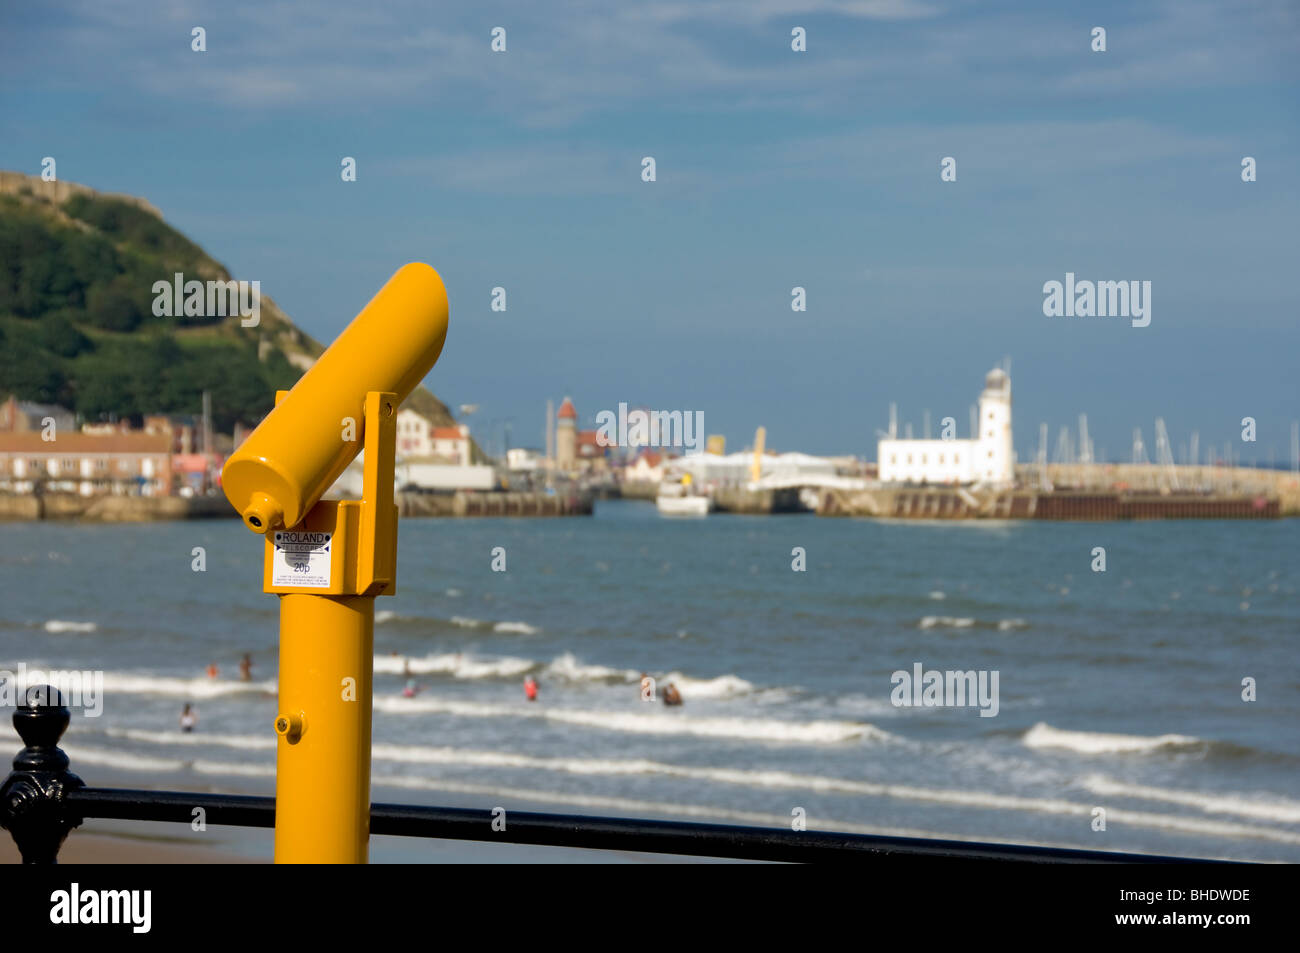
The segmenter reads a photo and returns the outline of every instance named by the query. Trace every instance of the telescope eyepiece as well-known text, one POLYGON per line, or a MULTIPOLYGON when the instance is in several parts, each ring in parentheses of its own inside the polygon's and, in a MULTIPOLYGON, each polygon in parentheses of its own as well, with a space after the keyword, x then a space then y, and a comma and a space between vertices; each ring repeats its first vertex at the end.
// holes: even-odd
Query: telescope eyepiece
POLYGON ((247 526, 256 533, 264 534, 281 523, 284 515, 282 508, 268 494, 255 494, 244 509, 242 515, 247 526))

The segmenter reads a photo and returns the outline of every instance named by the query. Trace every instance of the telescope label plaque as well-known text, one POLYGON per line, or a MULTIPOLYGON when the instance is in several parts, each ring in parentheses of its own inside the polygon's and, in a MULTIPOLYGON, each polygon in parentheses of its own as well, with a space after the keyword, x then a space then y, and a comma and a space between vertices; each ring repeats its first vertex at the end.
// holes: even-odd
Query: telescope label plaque
POLYGON ((274 544, 272 585, 312 588, 329 588, 331 584, 331 533, 287 530, 274 532, 274 544))

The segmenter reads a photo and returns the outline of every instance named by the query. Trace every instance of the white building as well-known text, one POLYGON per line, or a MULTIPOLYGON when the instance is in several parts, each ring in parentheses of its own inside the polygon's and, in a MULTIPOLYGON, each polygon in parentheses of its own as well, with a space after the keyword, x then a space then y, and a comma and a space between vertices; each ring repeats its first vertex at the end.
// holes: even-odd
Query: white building
POLYGON ((1011 485, 1014 481, 1014 455, 1011 422, 1011 388, 1009 376, 1002 370, 995 368, 986 375, 986 386, 979 399, 978 433, 966 440, 939 440, 883 438, 878 443, 879 478, 882 482, 944 484, 986 483, 993 485, 1011 485))
MULTIPOLYGON (((691 454, 665 462, 665 473, 669 477, 682 473, 690 473, 694 482, 700 485, 724 485, 741 486, 750 484, 754 459, 753 451, 741 451, 727 455, 705 453, 691 454)), ((836 476, 836 464, 829 459, 793 452, 778 454, 764 454, 760 460, 760 471, 762 479, 787 480, 827 478, 836 476)))
POLYGON ((543 455, 539 450, 528 448, 509 448, 506 453, 506 462, 508 470, 516 472, 532 472, 544 468, 545 460, 543 455))
POLYGON ((408 408, 404 408, 398 411, 396 423, 396 452, 401 456, 425 457, 433 455, 432 424, 422 415, 408 408))
POLYGON ((440 462, 462 466, 470 466, 472 451, 468 426, 462 424, 442 427, 434 426, 427 418, 407 407, 399 411, 396 422, 396 451, 399 459, 421 462, 440 462))

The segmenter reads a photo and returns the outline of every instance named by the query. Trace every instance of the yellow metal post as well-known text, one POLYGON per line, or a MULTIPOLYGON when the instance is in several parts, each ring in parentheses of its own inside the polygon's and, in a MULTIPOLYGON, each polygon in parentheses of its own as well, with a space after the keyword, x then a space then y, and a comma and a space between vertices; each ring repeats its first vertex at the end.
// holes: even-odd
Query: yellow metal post
POLYGON ((374 596, 280 595, 280 671, 276 792, 275 861, 279 863, 365 863, 368 858, 370 787, 374 596))
POLYGON ((264 590, 281 596, 275 848, 276 863, 364 863, 368 857, 372 699, 374 599, 396 592, 397 509, 393 496, 397 407, 438 360, 446 335, 448 310, 445 288, 433 268, 417 263, 401 268, 290 392, 278 392, 276 407, 223 467, 223 489, 250 529, 265 536, 264 590), (363 447, 365 454, 362 501, 320 501, 321 495, 363 447))

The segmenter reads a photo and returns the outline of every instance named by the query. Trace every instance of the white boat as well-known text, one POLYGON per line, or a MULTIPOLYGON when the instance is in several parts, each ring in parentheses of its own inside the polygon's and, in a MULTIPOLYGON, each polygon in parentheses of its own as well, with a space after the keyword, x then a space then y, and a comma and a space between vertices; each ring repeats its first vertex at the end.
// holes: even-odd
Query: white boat
POLYGON ((664 482, 660 486, 656 501, 658 511, 664 516, 677 516, 704 517, 713 509, 713 502, 708 493, 695 493, 688 475, 680 482, 664 482))
POLYGON ((706 516, 712 508, 712 502, 708 496, 669 496, 659 495, 656 499, 658 511, 664 516, 678 516, 701 517, 706 516))

